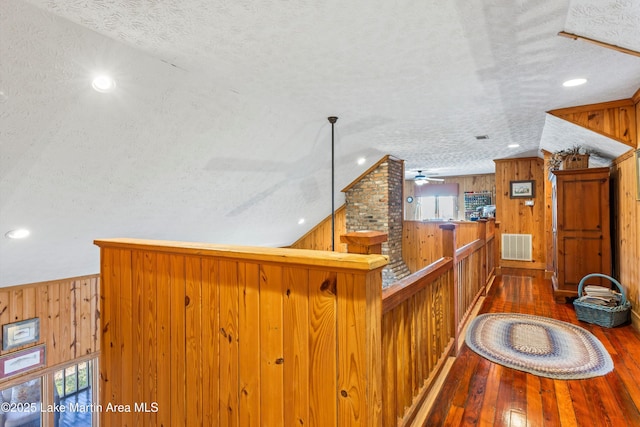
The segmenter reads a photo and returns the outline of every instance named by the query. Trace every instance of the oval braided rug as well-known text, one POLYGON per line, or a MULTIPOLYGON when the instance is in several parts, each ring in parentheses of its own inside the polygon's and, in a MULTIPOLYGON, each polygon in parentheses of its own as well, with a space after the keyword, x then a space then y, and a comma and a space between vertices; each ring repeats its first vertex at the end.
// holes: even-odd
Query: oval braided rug
POLYGON ((522 314, 502 313, 490 313, 477 316, 469 325, 465 339, 466 344, 475 352, 489 360, 508 367, 545 377, 557 379, 580 379, 604 375, 613 370, 613 361, 601 342, 592 334, 579 326, 549 318, 522 314))

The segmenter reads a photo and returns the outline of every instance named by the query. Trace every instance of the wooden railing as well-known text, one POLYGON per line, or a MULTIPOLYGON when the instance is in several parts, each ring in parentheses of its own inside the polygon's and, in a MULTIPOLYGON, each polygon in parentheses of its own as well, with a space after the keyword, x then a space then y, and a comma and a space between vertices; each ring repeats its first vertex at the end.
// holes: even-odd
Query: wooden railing
POLYGON ((496 222, 493 218, 492 220, 487 221, 486 226, 485 238, 486 244, 486 284, 489 285, 496 274, 496 260, 498 255, 497 250, 497 241, 496 222))
POLYGON ((382 371, 383 379, 382 400, 383 404, 382 411, 383 426, 408 425, 414 417, 434 383, 455 345, 453 262, 452 258, 443 258, 383 290, 382 315, 382 371))
POLYGON ((456 355, 462 327, 487 282, 489 258, 487 222, 477 223, 478 238, 458 248, 461 238, 456 236, 457 224, 441 224, 443 257, 382 291, 382 269, 387 262, 386 256, 289 249, 247 247, 124 239, 97 240, 96 244, 101 247, 101 329, 100 404, 104 406, 156 402, 157 413, 100 412, 102 425, 210 425, 405 426, 412 421, 449 357, 456 355))
MULTIPOLYGON (((412 422, 448 358, 457 354, 461 338, 460 334, 469 318, 472 309, 491 281, 494 273, 495 257, 494 249, 495 233, 494 221, 481 220, 476 223, 438 223, 438 231, 433 229, 433 224, 413 222, 405 229, 405 237, 431 249, 415 248, 409 249, 404 253, 427 254, 435 248, 441 248, 441 258, 382 291, 382 373, 383 377, 382 416, 384 426, 406 426, 412 422)), ((417 254, 414 260, 418 263, 425 258, 417 254)))
POLYGON ((453 257, 454 264, 454 279, 455 295, 456 343, 460 342, 460 334, 465 325, 472 310, 481 295, 485 293, 487 285, 491 280, 495 271, 488 271, 488 265, 495 265, 495 255, 493 245, 495 238, 494 220, 478 220, 477 225, 477 239, 460 247, 456 247, 455 242, 462 241, 457 235, 458 224, 442 224, 444 255, 453 257))

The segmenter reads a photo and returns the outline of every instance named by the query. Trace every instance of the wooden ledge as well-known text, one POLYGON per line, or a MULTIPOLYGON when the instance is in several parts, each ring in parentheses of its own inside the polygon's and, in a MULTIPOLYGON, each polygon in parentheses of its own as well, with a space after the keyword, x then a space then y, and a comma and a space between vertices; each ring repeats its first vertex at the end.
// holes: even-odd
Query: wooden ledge
POLYGON ((94 244, 102 248, 109 248, 154 251, 199 256, 207 256, 223 258, 289 264, 317 266, 366 271, 381 268, 388 264, 388 257, 384 255, 365 255, 313 250, 248 246, 227 245, 189 242, 137 239, 130 238, 94 239, 94 244))
POLYGON ((366 231, 359 231, 347 233, 340 236, 341 243, 369 244, 377 244, 385 242, 388 240, 388 235, 386 232, 376 231, 366 231))

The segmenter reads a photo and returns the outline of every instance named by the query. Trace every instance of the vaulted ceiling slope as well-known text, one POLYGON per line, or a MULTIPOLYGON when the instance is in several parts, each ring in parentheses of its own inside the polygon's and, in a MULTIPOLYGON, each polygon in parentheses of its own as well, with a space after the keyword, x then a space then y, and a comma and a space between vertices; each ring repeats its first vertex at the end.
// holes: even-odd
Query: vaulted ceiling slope
MULTIPOLYGON (((556 35, 561 30, 640 50, 639 2, 627 0, 528 0, 442 1, 322 0, 313 2, 176 0, 161 1, 3 0, 0 4, 0 233, 27 226, 33 234, 25 240, 0 239, 0 287, 99 272, 99 256, 92 239, 107 237, 134 237, 260 245, 288 245, 331 211, 330 115, 336 115, 336 190, 340 190, 386 153, 406 160, 407 170, 446 175, 493 172, 493 159, 538 151, 545 124, 545 110, 629 98, 640 85, 640 58, 556 35), (91 90, 91 80, 97 72, 108 72, 116 79, 117 89, 108 95, 91 90), (585 76, 589 84, 576 88, 562 88, 563 80, 585 76), (477 135, 490 135, 488 140, 476 141, 477 135)), ((564 138, 551 132, 546 138, 564 138)))

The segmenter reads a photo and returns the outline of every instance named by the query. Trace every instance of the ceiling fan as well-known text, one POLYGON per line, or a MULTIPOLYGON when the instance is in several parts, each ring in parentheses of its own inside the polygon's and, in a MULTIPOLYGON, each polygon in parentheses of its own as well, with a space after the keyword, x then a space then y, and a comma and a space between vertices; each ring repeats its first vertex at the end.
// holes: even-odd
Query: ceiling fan
POLYGON ((415 176, 414 180, 416 185, 420 186, 429 183, 429 181, 443 182, 445 180, 441 178, 434 178, 423 175, 421 170, 418 170, 418 174, 415 176))

